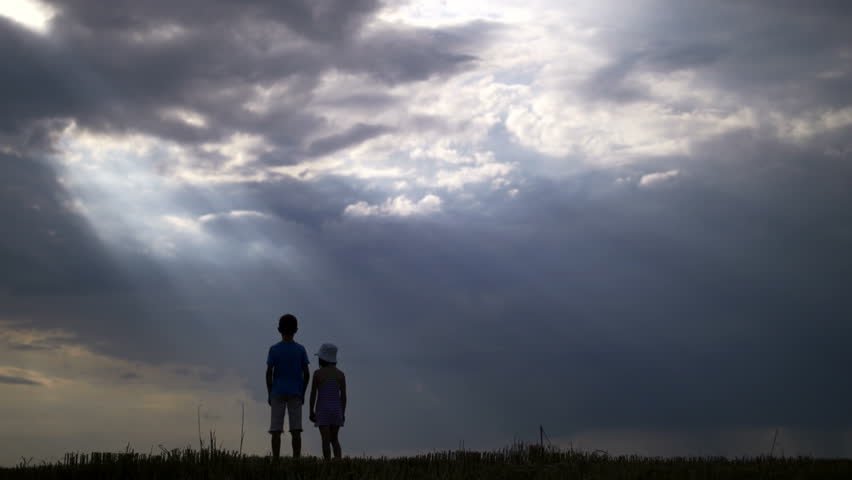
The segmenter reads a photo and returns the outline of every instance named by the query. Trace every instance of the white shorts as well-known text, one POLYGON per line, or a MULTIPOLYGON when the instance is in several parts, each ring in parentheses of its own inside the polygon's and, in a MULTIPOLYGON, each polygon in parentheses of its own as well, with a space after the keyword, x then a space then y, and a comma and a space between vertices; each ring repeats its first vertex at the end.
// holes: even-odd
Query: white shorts
POLYGON ((289 432, 302 432, 302 407, 303 401, 301 397, 293 395, 274 395, 270 397, 271 405, 271 420, 269 433, 283 432, 283 426, 285 413, 289 413, 289 432))

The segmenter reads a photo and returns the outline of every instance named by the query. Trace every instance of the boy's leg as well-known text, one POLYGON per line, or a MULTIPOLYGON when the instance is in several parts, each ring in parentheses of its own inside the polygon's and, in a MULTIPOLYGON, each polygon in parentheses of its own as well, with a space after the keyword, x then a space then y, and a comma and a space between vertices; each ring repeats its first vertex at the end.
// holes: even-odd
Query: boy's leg
POLYGON ((301 448, 301 431, 291 431, 292 442, 293 458, 300 458, 301 448))
POLYGON ((331 427, 327 426, 319 426, 321 436, 322 444, 322 451, 324 459, 329 460, 331 457, 331 450, 330 446, 331 440, 331 427))
POLYGON ((276 460, 278 460, 280 456, 281 432, 271 432, 271 443, 273 458, 276 460))
POLYGON ((293 458, 299 458, 301 453, 302 412, 302 399, 298 397, 290 397, 287 402, 287 408, 289 412, 289 422, 292 444, 293 458))
POLYGON ((338 439, 338 435, 340 427, 338 426, 330 426, 330 437, 331 445, 333 449, 335 458, 339 460, 342 456, 341 447, 338 439))
POLYGON ((272 396, 270 399, 271 411, 271 419, 269 431, 271 435, 271 443, 273 458, 277 460, 280 456, 280 452, 281 434, 283 430, 283 426, 285 411, 285 406, 283 400, 277 396, 272 396))

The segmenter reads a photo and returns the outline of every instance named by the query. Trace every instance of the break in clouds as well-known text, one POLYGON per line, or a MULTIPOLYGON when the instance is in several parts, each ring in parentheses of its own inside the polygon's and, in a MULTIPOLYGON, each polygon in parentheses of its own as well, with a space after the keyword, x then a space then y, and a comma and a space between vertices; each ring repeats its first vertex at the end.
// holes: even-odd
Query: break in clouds
POLYGON ((466 445, 486 449, 533 437, 540 423, 556 443, 625 453, 738 455, 764 453, 776 427, 786 454, 850 455, 852 388, 844 381, 851 337, 852 301, 845 290, 852 280, 852 162, 851 8, 844 2, 753 1, 526 2, 278 1, 63 1, 0 6, 0 357, 0 382, 7 464, 24 455, 56 456, 73 449, 115 450, 127 444, 180 446, 192 442, 199 403, 210 428, 238 428, 240 403, 247 404, 248 445, 262 453, 266 443, 262 366, 280 314, 290 310, 302 320, 298 338, 312 353, 321 342, 336 342, 349 379, 351 406, 345 436, 355 451, 390 454, 466 445), (107 417, 120 432, 96 424, 107 417))

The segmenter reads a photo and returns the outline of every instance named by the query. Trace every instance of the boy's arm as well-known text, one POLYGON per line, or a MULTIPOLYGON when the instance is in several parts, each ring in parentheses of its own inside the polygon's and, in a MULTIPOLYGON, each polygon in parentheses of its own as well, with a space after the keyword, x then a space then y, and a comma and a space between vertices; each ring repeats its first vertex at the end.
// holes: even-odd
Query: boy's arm
POLYGON ((315 407, 317 396, 317 386, 316 375, 312 378, 311 386, 311 390, 309 402, 309 418, 313 422, 313 417, 315 413, 315 407))
POLYGON ((345 376, 341 371, 340 382, 340 393, 341 407, 342 413, 345 419, 345 413, 347 401, 347 394, 345 376))
POLYGON ((268 402, 271 406, 271 400, 269 397, 271 394, 271 390, 273 382, 273 367, 271 366, 267 366, 266 375, 266 383, 268 395, 268 402))
POLYGON ((302 398, 304 399, 307 389, 308 384, 310 380, 310 372, 309 368, 307 364, 303 364, 303 393, 302 398))

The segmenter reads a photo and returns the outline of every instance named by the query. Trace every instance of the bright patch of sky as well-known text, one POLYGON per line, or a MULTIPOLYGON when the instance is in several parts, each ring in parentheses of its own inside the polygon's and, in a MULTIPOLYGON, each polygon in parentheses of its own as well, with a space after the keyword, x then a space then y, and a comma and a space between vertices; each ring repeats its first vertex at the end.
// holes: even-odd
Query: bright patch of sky
POLYGON ((445 0, 422 0, 418 1, 407 2, 387 8, 378 18, 383 21, 392 22, 400 22, 412 25, 431 27, 438 27, 479 20, 484 20, 511 23, 522 23, 530 20, 534 14, 530 9, 528 2, 505 1, 495 2, 491 1, 473 0, 462 2, 456 2, 445 0))
POLYGON ((3 0, 0 4, 0 15, 11 19, 27 28, 39 33, 45 33, 49 28, 50 22, 56 13, 54 9, 36 0, 3 0))
MULTIPOLYGON (((236 374, 216 375, 206 369, 180 364, 153 366, 125 360, 93 351, 68 332, 61 330, 33 330, 0 320, 0 377, 0 390, 5 406, 0 415, 4 427, 0 433, 0 443, 28 450, 46 461, 57 461, 64 450, 112 451, 116 449, 113 435, 123 435, 125 442, 140 450, 156 444, 168 449, 183 447, 197 441, 197 423, 200 419, 204 434, 216 429, 220 439, 233 449, 238 445, 241 409, 246 406, 245 428, 250 432, 263 431, 267 421, 265 404, 253 401, 236 374), (93 407, 98 409, 98 422, 80 422, 84 418, 90 418, 93 407), (54 450, 54 456, 40 456, 45 444, 54 450), (151 416, 158 418, 157 428, 150 429, 151 416), (6 365, 27 365, 26 369, 6 365)), ((249 433, 245 441, 245 451, 264 451, 266 437, 249 433)), ((4 448, 0 455, 0 465, 12 465, 18 460, 4 448)))

